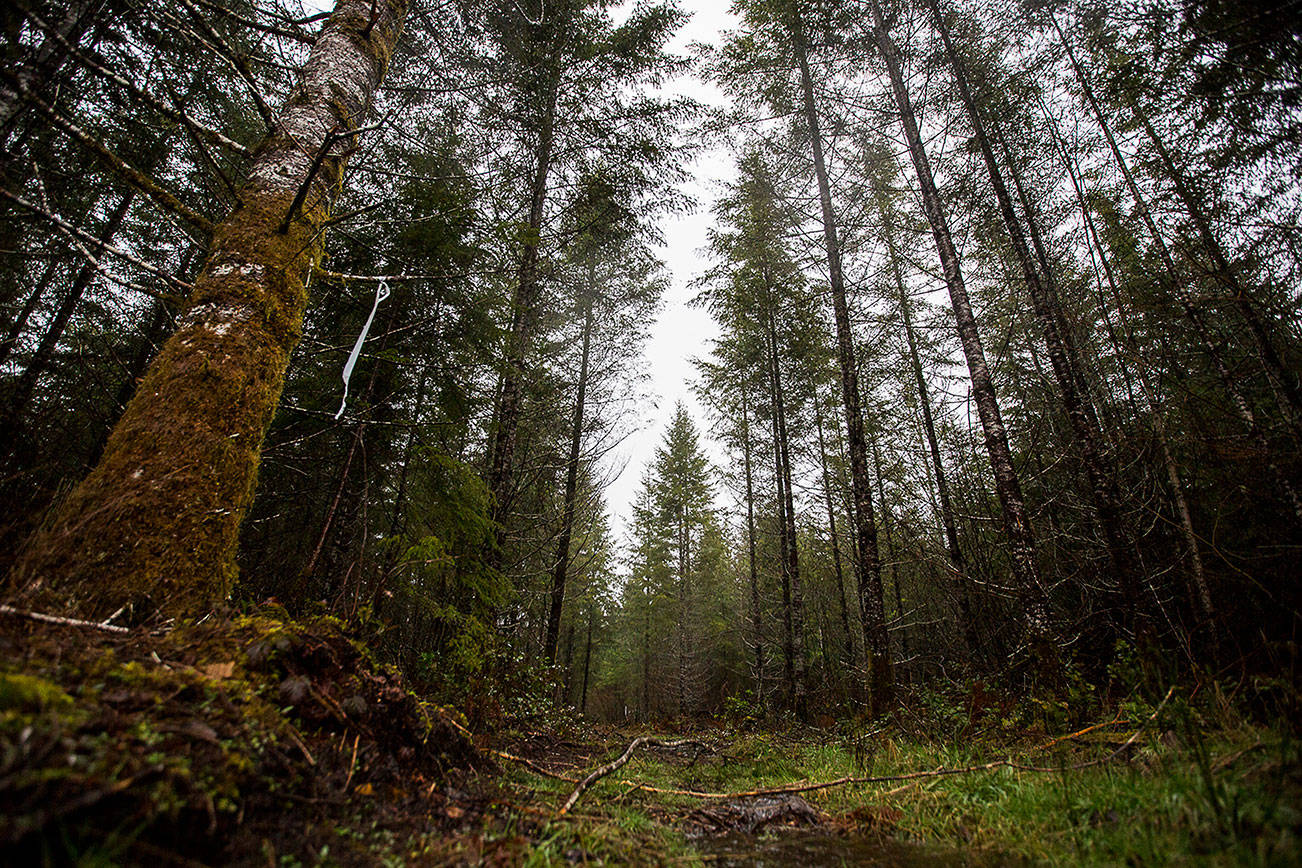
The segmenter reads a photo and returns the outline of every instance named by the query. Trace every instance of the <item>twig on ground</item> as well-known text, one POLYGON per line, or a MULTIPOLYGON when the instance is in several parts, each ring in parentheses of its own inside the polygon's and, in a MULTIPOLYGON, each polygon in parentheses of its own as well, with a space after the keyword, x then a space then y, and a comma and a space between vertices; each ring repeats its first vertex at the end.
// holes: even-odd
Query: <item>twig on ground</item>
POLYGON ((126 634, 130 632, 128 628, 104 622, 94 622, 17 609, 7 605, 0 604, 0 614, 26 618, 40 622, 91 629, 120 634, 126 634))
POLYGON ((1245 755, 1260 748, 1264 747, 1265 743, 1262 741, 1258 741, 1253 744, 1246 747, 1236 752, 1221 758, 1211 766, 1211 772, 1218 772, 1223 770, 1231 765, 1245 755))
POLYGON ((1058 737, 1034 749, 1034 752, 1041 752, 1050 748, 1063 741, 1074 739, 1089 733, 1098 729, 1109 727, 1123 722, 1123 718, 1119 715, 1112 720, 1092 725, 1073 733, 1058 737))
POLYGON ((542 776, 578 785, 579 779, 563 775, 549 770, 524 757, 518 756, 507 752, 489 748, 488 751, 497 757, 520 764, 542 776))
POLYGON ((565 816, 578 801, 586 790, 595 782, 619 769, 629 761, 637 748, 645 744, 658 747, 673 748, 688 744, 700 744, 692 740, 681 740, 673 742, 664 742, 646 737, 638 737, 631 742, 620 757, 596 769, 580 782, 558 811, 558 816, 565 816))
MULTIPOLYGON (((983 764, 953 768, 945 768, 892 775, 861 777, 848 776, 830 781, 791 784, 786 786, 727 793, 718 793, 684 789, 661 788, 626 780, 619 782, 638 790, 670 795, 680 795, 703 799, 724 800, 808 792, 848 785, 915 781, 921 779, 945 777, 1006 768, 1028 772, 1057 773, 1084 769, 1110 762, 1130 747, 1165 707, 1175 690, 1173 685, 1155 710, 1125 742, 1106 756, 1065 766, 1038 766, 1021 763, 1006 758, 983 764)), ((640 740, 629 747, 624 756, 605 775, 624 764, 640 740)), ((570 796, 575 801, 586 787, 582 787, 570 796)), ((594 782, 602 771, 604 767, 589 776, 594 782)))

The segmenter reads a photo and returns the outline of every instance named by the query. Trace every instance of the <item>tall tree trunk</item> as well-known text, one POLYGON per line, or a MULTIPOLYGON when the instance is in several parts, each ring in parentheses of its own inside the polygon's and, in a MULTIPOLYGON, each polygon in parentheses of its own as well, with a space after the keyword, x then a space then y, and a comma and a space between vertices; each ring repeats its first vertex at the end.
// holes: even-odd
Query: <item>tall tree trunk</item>
POLYGON ((557 551, 553 573, 544 651, 546 660, 550 663, 555 661, 557 637, 559 630, 570 558, 570 550, 575 513, 578 472, 584 422, 586 392, 589 373, 590 347, 594 315, 595 265, 590 265, 588 271, 588 292, 585 307, 580 369, 573 415, 562 510, 562 524, 557 544, 557 551))
POLYGON ((790 27, 799 69, 806 129, 810 142, 818 190, 836 331, 851 472, 855 537, 857 551, 856 572, 865 642, 865 653, 868 659, 871 713, 876 716, 892 708, 896 702, 888 635, 886 628, 879 554, 866 455, 867 451, 856 362, 846 296, 836 218, 832 202, 818 114, 803 27, 798 15, 792 15, 790 27))
POLYGON ((807 661, 804 644, 804 605, 803 588, 799 566, 789 439, 786 424, 785 401, 776 333, 776 324, 772 306, 769 312, 769 333, 771 344, 776 415, 778 429, 779 461, 783 478, 783 510, 787 548, 785 554, 790 591, 788 600, 791 628, 791 652, 794 669, 792 704, 799 719, 807 718, 807 661))
POLYGON ((309 276, 320 255, 322 238, 356 135, 396 44, 406 12, 406 0, 338 0, 272 130, 256 150, 238 208, 217 226, 185 316, 152 365, 108 442, 102 460, 29 541, 10 579, 47 607, 58 604, 89 618, 101 618, 130 603, 138 620, 160 613, 182 617, 207 611, 226 597, 232 580, 239 526, 252 498, 262 442, 280 396, 289 355, 300 334, 309 276))
POLYGON ((1169 150, 1136 99, 1131 106, 1158 154, 1180 200, 1193 222, 1201 243, 1211 262, 1213 275, 1229 295, 1252 336, 1260 363, 1267 374, 1282 410, 1293 428, 1295 437, 1300 436, 1299 422, 1302 415, 1302 393, 1299 389, 1297 373, 1286 366, 1272 340, 1266 319, 1229 260, 1229 255, 1212 229, 1210 218, 1183 171, 1177 166, 1169 150))
POLYGON ((782 594, 783 651, 785 700, 789 707, 794 703, 796 692, 796 662, 792 613, 791 574, 791 562, 788 556, 788 535, 786 486, 789 482, 783 463, 778 409, 779 395, 779 382, 776 375, 776 344, 772 339, 772 318, 767 316, 765 336, 767 347, 773 456, 777 519, 779 570, 782 594))
MULTIPOLYGON (((1148 414, 1158 444, 1185 546, 1185 559, 1189 569, 1195 607, 1200 613, 1206 633, 1214 644, 1217 638, 1214 623, 1215 610, 1212 602, 1197 534, 1195 530, 1181 472, 1170 448, 1170 438, 1157 392, 1149 377, 1147 366, 1142 362, 1136 366, 1139 384, 1148 406, 1148 414)), ((1133 334, 1107 251, 1100 238, 1074 163, 1055 127, 1052 132, 1055 143, 1073 185, 1086 236, 1086 243, 1097 255, 1099 267, 1114 299, 1122 330, 1127 355, 1137 360, 1142 360, 1138 342, 1133 334)), ((1120 339, 1114 335, 1113 339, 1119 343, 1120 339)))
POLYGON ((1166 275, 1166 287, 1194 328, 1237 412, 1247 429, 1249 438, 1262 454, 1268 469, 1298 522, 1302 524, 1302 499, 1292 482, 1283 472, 1255 414, 1226 363, 1212 329, 1181 283, 1181 278, 1164 235, 1160 231, 1148 205, 1120 148, 1089 82, 1077 60, 1070 42, 1052 13, 1050 19, 1064 47, 1091 111, 1104 134, 1106 141, 1142 221, 1157 249, 1166 275))
POLYGON ((844 660, 851 668, 855 662, 854 644, 851 630, 840 547, 830 477, 828 469, 826 448, 823 427, 823 416, 821 407, 817 410, 816 417, 820 462, 827 514, 829 523, 829 531, 841 624, 844 637, 844 660))
POLYGON ((895 100, 921 190, 924 207, 939 254, 970 377, 972 389, 1004 517, 1005 529, 1009 539, 1012 570, 1030 643, 1045 679, 1057 680, 1059 670, 1058 655, 1051 623, 1047 595, 1041 583, 1036 561, 1033 532, 1012 457, 981 340, 946 217, 901 68, 896 48, 888 31, 878 0, 872 0, 871 6, 878 43, 887 67, 895 100))
MULTIPOLYGON (((1081 388, 1083 368, 1078 354, 1063 327, 1066 321, 1059 304, 1042 279, 995 156, 979 108, 968 85, 965 65, 955 48, 937 0, 928 1, 979 149, 982 154, 1006 229, 1029 292, 1061 400, 1077 441, 1111 566, 1124 595, 1122 623, 1130 623, 1140 613, 1143 602, 1131 546, 1122 527, 1121 496, 1114 472, 1105 466, 1097 420, 1087 394, 1081 388)), ((1031 204, 1020 182, 1017 189, 1028 221, 1031 217, 1031 204)), ((1047 252, 1040 250, 1041 260, 1048 266, 1047 252)), ((1005 158, 1012 166, 1012 156, 1005 147, 1005 158)))
POLYGON ((911 304, 905 284, 896 242, 894 219, 889 207, 883 204, 880 208, 889 261, 900 307, 909 357, 910 368, 914 376, 924 430, 932 465, 946 547, 954 574, 960 587, 957 595, 965 640, 971 655, 978 656, 983 646, 979 640, 969 598, 970 582, 962 550, 959 544, 957 529, 947 476, 941 456, 926 379, 919 355, 912 317, 911 304))
POLYGON ((493 518, 498 524, 498 544, 493 557, 502 558, 506 519, 510 511, 515 489, 514 464, 522 405, 526 361, 535 336, 541 288, 538 275, 540 234, 542 229, 554 143, 554 129, 559 80, 553 79, 538 134, 536 163, 531 184, 528 218, 517 274, 517 280, 512 305, 512 320, 489 459, 488 486, 493 495, 493 518))
POLYGON ((746 491, 747 537, 751 615, 754 652, 754 672, 756 700, 762 707, 764 701, 763 669, 764 665, 764 648, 756 548, 754 505, 753 470, 752 466, 748 392, 744 378, 742 384, 742 430, 744 469, 746 491))
MULTIPOLYGON (((909 656, 908 636, 904 626, 904 612, 896 552, 893 544, 890 513, 885 496, 882 461, 877 441, 874 436, 870 441, 878 492, 878 498, 882 511, 882 531, 895 605, 895 617, 900 620, 899 632, 901 652, 906 661, 909 656)), ((907 675, 900 675, 907 682, 907 675)), ((901 672, 907 671, 901 667, 901 672)))

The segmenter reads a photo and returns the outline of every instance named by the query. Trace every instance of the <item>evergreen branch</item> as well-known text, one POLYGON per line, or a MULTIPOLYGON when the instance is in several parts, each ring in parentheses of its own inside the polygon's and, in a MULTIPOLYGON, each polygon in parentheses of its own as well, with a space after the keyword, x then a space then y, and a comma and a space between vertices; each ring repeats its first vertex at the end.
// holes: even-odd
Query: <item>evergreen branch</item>
POLYGON ((51 25, 34 13, 29 13, 28 17, 35 25, 46 32, 49 37, 60 43, 70 56, 95 73, 121 87, 130 94, 170 120, 187 126, 196 134, 243 157, 248 157, 251 152, 247 147, 202 124, 181 110, 172 108, 121 76, 98 62, 69 41, 51 25))
POLYGON ((71 240, 98 271, 123 286, 150 296, 166 300, 173 300, 145 286, 125 281, 110 272, 82 246, 82 242, 87 242, 166 282, 187 294, 193 289, 192 285, 182 281, 162 270, 150 265, 129 252, 101 240, 42 206, 31 202, 0 186, 0 197, 8 200, 14 204, 49 221, 58 232, 71 240))
POLYGON ((263 96, 248 64, 215 30, 198 9, 188 0, 178 0, 191 14, 191 15, 206 37, 214 43, 217 51, 242 77, 258 110, 269 128, 274 127, 274 114, 266 100, 263 96))
POLYGON ((27 100, 56 127, 89 150, 112 171, 146 196, 163 210, 181 219, 203 235, 210 235, 214 227, 210 220, 186 206, 173 194, 166 190, 148 175, 128 163, 91 134, 63 116, 55 109, 29 89, 24 87, 11 76, 6 76, 11 83, 16 83, 27 100))

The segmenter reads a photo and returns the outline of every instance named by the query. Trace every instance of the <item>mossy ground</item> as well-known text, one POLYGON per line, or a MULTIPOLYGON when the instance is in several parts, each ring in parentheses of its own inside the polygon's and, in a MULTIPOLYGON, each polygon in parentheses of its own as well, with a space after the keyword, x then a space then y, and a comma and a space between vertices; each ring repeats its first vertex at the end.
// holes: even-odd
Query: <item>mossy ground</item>
POLYGON ((1224 708, 1217 714, 1177 698, 1161 710, 1133 702, 1109 725, 1050 745, 1055 733, 998 720, 945 732, 905 715, 875 727, 843 722, 826 729, 722 722, 689 734, 699 745, 648 749, 586 793, 569 817, 556 812, 574 785, 493 755, 507 752, 564 777, 577 778, 619 753, 642 730, 595 725, 556 714, 517 721, 471 743, 456 713, 425 702, 335 620, 293 621, 273 606, 250 615, 213 618, 163 634, 118 635, 4 617, 0 640, 0 864, 476 865, 631 864, 747 864, 751 849, 769 864, 909 864, 1302 865, 1302 750, 1286 729, 1252 724, 1224 708), (636 787, 735 792, 853 776, 881 776, 983 763, 1006 756, 1054 768, 1111 756, 1095 767, 1055 772, 997 770, 915 780, 835 787, 801 794, 812 812, 780 817, 758 836, 718 837, 748 803, 660 793, 636 787), (1149 721, 1133 744, 1111 757, 1142 721, 1149 721))
POLYGON ((445 828, 444 791, 484 762, 448 712, 418 700, 395 671, 377 664, 331 619, 292 623, 272 610, 251 617, 217 618, 158 637, 138 632, 123 636, 80 628, 38 624, 6 616, 0 636, 0 836, 0 864, 316 864, 324 859, 341 864, 403 863, 411 844, 445 828))
MULTIPOLYGON (((1164 715, 1116 759, 1088 768, 1050 773, 1002 769, 912 781, 843 786, 801 794, 821 817, 815 826, 780 823, 763 834, 773 840, 792 835, 802 846, 782 849, 757 840, 754 846, 766 865, 806 864, 810 852, 849 864, 876 858, 884 864, 938 864, 950 858, 965 864, 1130 865, 1302 865, 1302 748, 1284 731, 1239 723, 1210 730, 1184 706, 1164 715), (839 840, 810 851, 807 844, 824 836, 839 840)), ((1050 738, 1041 733, 988 733, 943 745, 898 725, 867 736, 844 727, 838 732, 798 730, 740 733, 718 730, 696 734, 710 748, 695 759, 689 752, 646 751, 586 794, 573 818, 549 821, 522 860, 538 864, 562 864, 580 854, 606 861, 750 864, 736 858, 736 839, 729 839, 721 857, 716 828, 702 808, 717 815, 720 802, 636 790, 634 782, 661 788, 735 792, 853 776, 880 776, 981 764, 1010 755, 1057 768, 1111 755, 1134 729, 1121 723, 1039 750, 1050 738)), ((573 787, 515 765, 506 778, 536 808, 553 810, 573 787)), ((577 766, 587 770, 615 755, 635 733, 625 732, 579 750, 570 745, 547 761, 548 751, 531 752, 551 771, 570 767, 566 754, 587 754, 577 766)))

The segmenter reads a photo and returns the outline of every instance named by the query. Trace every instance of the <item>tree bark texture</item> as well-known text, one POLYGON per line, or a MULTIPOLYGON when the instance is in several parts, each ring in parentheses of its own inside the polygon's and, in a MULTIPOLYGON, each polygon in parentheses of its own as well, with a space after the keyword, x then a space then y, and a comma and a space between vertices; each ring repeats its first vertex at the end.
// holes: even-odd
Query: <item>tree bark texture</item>
POLYGON ((545 659, 554 664, 570 560, 570 551, 575 513, 578 473, 584 421, 586 392, 589 370, 591 335, 594 315, 592 294, 595 290, 595 277, 589 268, 589 293, 585 309, 580 368, 571 431, 562 509, 562 524, 557 544, 557 551, 551 586, 545 644, 545 659))
MULTIPOLYGON (((937 0, 929 0, 929 6, 953 71, 959 94, 987 169, 1003 221, 1025 281, 1048 354, 1061 401, 1079 448, 1111 566, 1123 594, 1123 621, 1129 621, 1139 613, 1142 603, 1139 580, 1130 544, 1122 527, 1120 490, 1114 473, 1106 467, 1100 444, 1098 422, 1088 397, 1081 388, 1081 361, 1064 328, 1065 320, 1056 296, 1046 285, 1047 277, 1038 270, 986 131, 986 126, 968 84, 965 66, 954 45, 937 0)), ((1023 187, 1019 183, 1018 190, 1028 221, 1030 204, 1023 187)), ((1041 251, 1041 259, 1047 265, 1047 255, 1041 251)), ((1006 152, 1006 158, 1011 163, 1012 155, 1006 152)))
POLYGON ((321 254, 321 239, 359 129, 396 45, 406 13, 406 0, 338 0, 272 130, 256 150, 238 207, 217 226, 188 308, 154 362, 109 439, 101 461, 30 540, 13 573, 14 585, 93 620, 130 603, 136 621, 160 613, 183 618, 207 611, 226 597, 233 579, 238 529, 253 496, 262 442, 280 396, 289 355, 300 337, 309 277, 321 254))

